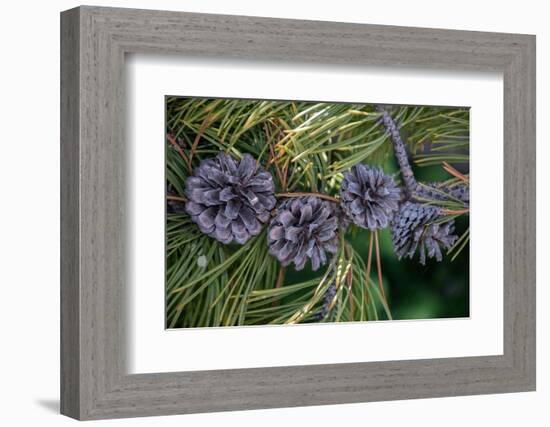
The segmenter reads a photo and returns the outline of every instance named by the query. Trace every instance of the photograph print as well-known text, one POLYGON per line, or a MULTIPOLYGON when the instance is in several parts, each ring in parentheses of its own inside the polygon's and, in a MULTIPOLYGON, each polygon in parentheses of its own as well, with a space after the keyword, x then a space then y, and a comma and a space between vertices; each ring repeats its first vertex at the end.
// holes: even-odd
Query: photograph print
POLYGON ((469 163, 470 115, 469 107, 320 102, 281 100, 207 98, 166 96, 165 175, 166 182, 165 261, 165 325, 167 329, 213 327, 283 325, 469 317, 469 163))

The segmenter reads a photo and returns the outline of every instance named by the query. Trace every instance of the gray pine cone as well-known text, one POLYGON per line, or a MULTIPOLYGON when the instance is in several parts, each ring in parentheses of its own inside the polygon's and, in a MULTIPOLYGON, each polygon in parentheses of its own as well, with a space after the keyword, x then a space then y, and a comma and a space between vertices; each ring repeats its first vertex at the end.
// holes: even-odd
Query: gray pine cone
POLYGON ((268 241, 270 253, 278 259, 284 267, 294 262, 296 270, 302 270, 308 258, 311 259, 312 269, 316 270, 327 262, 326 252, 335 253, 338 247, 338 221, 336 209, 330 202, 311 196, 303 196, 284 200, 277 208, 277 214, 270 222, 268 230, 268 241))
POLYGON ((202 232, 225 244, 235 241, 243 245, 251 236, 260 234, 262 223, 268 222, 270 215, 270 211, 275 207, 274 186, 272 176, 261 167, 251 155, 245 153, 238 162, 226 153, 220 153, 216 157, 203 160, 194 171, 194 175, 187 178, 185 192, 187 197, 186 210, 202 232))
POLYGON ((392 239, 395 252, 399 258, 408 257, 412 259, 418 247, 420 254, 420 264, 425 265, 426 259, 426 255, 430 258, 434 258, 438 261, 442 261, 442 255, 441 248, 447 249, 451 247, 457 239, 457 236, 453 234, 454 230, 454 220, 439 224, 431 222, 441 216, 441 208, 434 206, 407 201, 401 207, 392 222, 392 239))
POLYGON ((397 209, 401 196, 401 192, 391 176, 384 174, 381 168, 374 167, 362 164, 358 164, 352 167, 350 171, 344 173, 344 178, 341 185, 340 195, 342 208, 346 215, 358 226, 372 230, 380 229, 387 227, 397 209))

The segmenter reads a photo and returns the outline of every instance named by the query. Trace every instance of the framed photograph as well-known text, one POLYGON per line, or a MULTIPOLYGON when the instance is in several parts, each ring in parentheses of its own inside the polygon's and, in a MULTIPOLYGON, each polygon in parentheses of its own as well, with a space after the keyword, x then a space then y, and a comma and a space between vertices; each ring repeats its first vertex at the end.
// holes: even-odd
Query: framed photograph
POLYGON ((535 390, 535 36, 82 6, 61 14, 61 248, 61 412, 82 420, 524 391, 535 390))

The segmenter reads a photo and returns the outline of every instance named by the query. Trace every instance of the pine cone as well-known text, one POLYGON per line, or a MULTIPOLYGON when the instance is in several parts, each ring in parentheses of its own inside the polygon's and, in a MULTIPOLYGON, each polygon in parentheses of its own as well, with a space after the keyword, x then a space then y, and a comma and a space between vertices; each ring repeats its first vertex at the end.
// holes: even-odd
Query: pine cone
POLYGON ((202 232, 225 244, 235 241, 243 245, 251 236, 260 234, 261 224, 268 221, 270 217, 270 211, 275 207, 274 186, 272 176, 259 165, 251 155, 245 153, 241 160, 237 161, 227 154, 221 153, 215 157, 203 160, 194 171, 194 175, 187 178, 185 192, 187 197, 186 210, 202 232))
POLYGON ((395 252, 400 260, 403 257, 408 257, 412 259, 418 247, 420 251, 420 263, 425 266, 426 256, 426 252, 429 258, 434 258, 438 261, 442 261, 442 255, 441 248, 447 249, 451 247, 457 239, 456 235, 452 234, 454 231, 454 220, 439 224, 431 222, 441 216, 441 208, 434 206, 407 201, 401 207, 392 222, 392 238, 395 252))
POLYGON ((384 174, 381 168, 377 168, 362 164, 359 164, 352 167, 350 171, 344 173, 344 178, 342 182, 340 194, 342 208, 348 217, 358 226, 374 230, 387 227, 398 207, 401 195, 401 193, 391 176, 384 174))
POLYGON ((316 270, 327 262, 326 252, 336 253, 338 245, 337 231, 338 227, 338 220, 335 208, 330 202, 310 196, 286 199, 278 206, 276 216, 271 220, 268 230, 268 241, 270 253, 276 257, 284 267, 294 262, 296 270, 302 270, 308 258, 311 258, 312 270, 316 270))

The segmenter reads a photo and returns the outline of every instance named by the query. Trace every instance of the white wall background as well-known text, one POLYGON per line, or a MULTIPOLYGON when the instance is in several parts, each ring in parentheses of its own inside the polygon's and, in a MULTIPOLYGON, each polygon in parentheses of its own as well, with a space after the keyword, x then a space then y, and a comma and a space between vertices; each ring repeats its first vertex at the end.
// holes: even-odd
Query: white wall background
MULTIPOLYGON (((0 359, 3 371, 0 377, 0 424, 8 426, 30 425, 65 426, 75 422, 58 415, 59 303, 59 11, 76 6, 78 1, 52 1, 4 2, 0 19, 2 54, 0 74, 0 324, 2 329, 0 359)), ((550 138, 550 128, 544 120, 550 115, 550 96, 548 84, 550 72, 550 29, 544 1, 525 0, 521 2, 465 0, 448 2, 422 0, 360 1, 279 0, 271 2, 248 0, 164 0, 118 1, 94 1, 100 5, 278 17, 477 30, 529 33, 537 35, 538 75, 538 219, 548 218, 550 170, 544 167, 550 152, 543 142, 550 138)), ((550 425, 550 371, 548 362, 550 341, 547 324, 550 316, 544 305, 550 303, 550 292, 545 286, 550 274, 543 268, 549 254, 549 226, 541 219, 538 229, 538 392, 526 393, 299 408, 109 421, 104 423, 119 426, 209 425, 270 426, 299 425, 332 426, 341 424, 431 426, 464 426, 485 423, 502 426, 530 425, 534 427, 550 425)))

